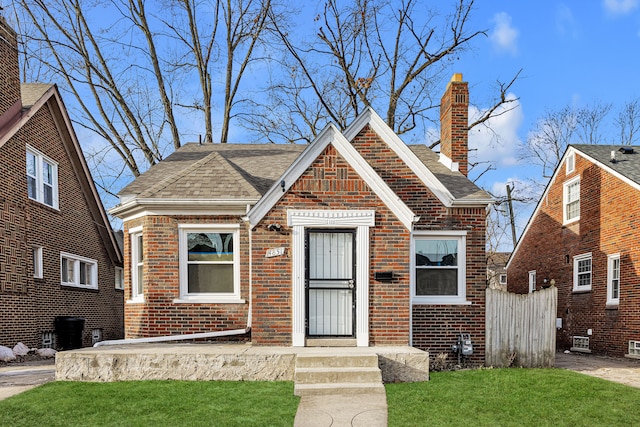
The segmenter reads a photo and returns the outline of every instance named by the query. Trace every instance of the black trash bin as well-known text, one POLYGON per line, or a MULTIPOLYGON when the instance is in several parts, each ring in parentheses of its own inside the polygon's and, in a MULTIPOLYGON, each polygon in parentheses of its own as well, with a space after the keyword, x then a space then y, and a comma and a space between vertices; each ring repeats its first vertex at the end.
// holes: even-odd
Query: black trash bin
POLYGON ((58 347, 63 350, 77 349, 82 347, 84 325, 85 319, 81 317, 69 316, 57 316, 55 319, 55 329, 58 340, 58 347))

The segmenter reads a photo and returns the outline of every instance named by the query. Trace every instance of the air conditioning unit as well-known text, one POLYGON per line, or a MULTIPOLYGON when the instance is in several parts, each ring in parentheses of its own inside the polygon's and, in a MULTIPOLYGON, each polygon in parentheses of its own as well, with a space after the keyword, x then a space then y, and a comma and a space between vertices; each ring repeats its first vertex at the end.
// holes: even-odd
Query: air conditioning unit
POLYGON ((574 336, 572 337, 573 341, 571 351, 580 352, 591 353, 591 350, 589 348, 589 337, 579 336, 574 336))

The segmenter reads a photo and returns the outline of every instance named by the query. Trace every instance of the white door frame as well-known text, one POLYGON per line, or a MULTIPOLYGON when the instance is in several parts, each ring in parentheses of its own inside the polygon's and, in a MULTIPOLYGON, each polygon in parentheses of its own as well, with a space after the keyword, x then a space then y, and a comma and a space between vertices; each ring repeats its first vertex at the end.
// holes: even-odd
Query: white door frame
POLYGON ((305 286, 305 252, 304 248, 306 228, 356 228, 356 342, 358 347, 369 347, 369 319, 368 315, 369 299, 369 274, 370 256, 369 227, 375 226, 375 210, 306 210, 288 209, 287 214, 288 226, 292 227, 292 346, 297 347, 305 347, 305 286))

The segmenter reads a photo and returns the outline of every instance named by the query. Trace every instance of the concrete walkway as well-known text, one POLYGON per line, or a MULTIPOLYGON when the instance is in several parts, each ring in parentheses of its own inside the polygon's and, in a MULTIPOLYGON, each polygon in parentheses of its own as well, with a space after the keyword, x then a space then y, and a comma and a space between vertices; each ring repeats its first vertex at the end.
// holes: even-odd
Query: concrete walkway
POLYGON ((387 405, 385 393, 366 393, 355 395, 335 395, 303 396, 299 404, 294 423, 294 427, 345 427, 349 426, 364 427, 387 427, 387 405))
POLYGON ((53 359, 47 361, 43 361, 39 364, 15 366, 8 365, 0 368, 0 401, 12 396, 36 387, 40 385, 54 380, 55 374, 55 367, 53 359))

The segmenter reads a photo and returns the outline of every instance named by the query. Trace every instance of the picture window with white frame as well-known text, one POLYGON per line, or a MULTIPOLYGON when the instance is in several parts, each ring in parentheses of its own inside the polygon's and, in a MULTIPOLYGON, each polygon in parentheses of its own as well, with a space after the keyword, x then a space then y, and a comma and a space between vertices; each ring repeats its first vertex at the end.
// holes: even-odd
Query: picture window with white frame
POLYGON ((580 180, 579 177, 564 183, 563 189, 563 223, 569 223, 580 219, 580 180))
POLYGON ((620 274, 621 270, 620 259, 620 254, 609 255, 608 258, 607 291, 607 298, 606 305, 618 305, 620 296, 620 274))
POLYGON ((432 236, 418 235, 412 240, 414 256, 414 276, 413 299, 415 303, 441 303, 445 304, 466 303, 466 274, 465 270, 466 264, 466 239, 464 235, 436 235, 432 236))
POLYGON ((94 289, 98 289, 98 276, 97 261, 95 260, 67 253, 61 253, 61 285, 70 286, 94 289))
POLYGON ((26 172, 28 197, 53 208, 58 208, 58 164, 40 152, 27 145, 26 154, 26 172))
POLYGON ((239 228, 232 226, 205 226, 181 225, 179 234, 181 299, 190 300, 207 300, 223 302, 240 302, 239 283, 239 228))
POLYGON ((573 291, 586 291, 591 290, 592 282, 592 257, 591 253, 579 255, 574 257, 573 275, 574 281, 573 291))

